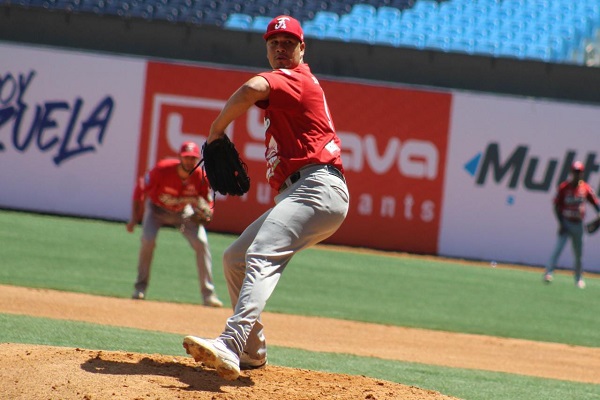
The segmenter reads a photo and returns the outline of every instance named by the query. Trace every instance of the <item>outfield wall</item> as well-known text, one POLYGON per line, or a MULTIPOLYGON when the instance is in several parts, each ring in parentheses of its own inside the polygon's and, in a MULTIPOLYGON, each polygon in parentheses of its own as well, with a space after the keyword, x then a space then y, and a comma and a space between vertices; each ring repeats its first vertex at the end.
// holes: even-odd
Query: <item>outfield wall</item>
MULTIPOLYGON (((587 163, 589 181, 596 190, 600 188, 597 129, 600 124, 600 106, 427 89, 372 81, 345 80, 319 76, 343 144, 343 159, 351 196, 351 208, 346 222, 329 243, 420 253, 540 265, 545 263, 554 244, 556 228, 551 202, 557 183, 566 177, 570 163, 577 158, 587 163)), ((181 63, 0 43, 0 207, 119 220, 128 219, 131 193, 136 178, 161 158, 175 155, 180 144, 187 139, 202 143, 211 123, 230 94, 256 71, 219 65, 181 63)), ((252 189, 244 198, 218 198, 215 218, 210 230, 237 233, 272 204, 273 193, 266 183, 262 117, 257 107, 233 123, 228 131, 249 166, 252 189)), ((600 271, 600 237, 586 237, 585 268, 600 271)), ((572 257, 569 249, 565 249, 560 265, 569 266, 572 257)))

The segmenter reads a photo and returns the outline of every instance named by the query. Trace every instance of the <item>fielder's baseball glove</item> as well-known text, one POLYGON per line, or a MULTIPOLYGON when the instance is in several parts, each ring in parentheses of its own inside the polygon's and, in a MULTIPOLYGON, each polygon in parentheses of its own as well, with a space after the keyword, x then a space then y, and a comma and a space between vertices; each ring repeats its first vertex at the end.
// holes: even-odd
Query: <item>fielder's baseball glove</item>
POLYGON ((589 234, 592 234, 596 232, 600 227, 600 217, 599 217, 594 220, 590 222, 586 225, 586 229, 589 234))
POLYGON ((211 187, 216 192, 226 195, 242 196, 250 189, 250 179, 247 174, 247 166, 241 159, 238 152, 233 144, 225 134, 222 138, 215 140, 210 143, 204 143, 202 149, 204 168, 211 187))

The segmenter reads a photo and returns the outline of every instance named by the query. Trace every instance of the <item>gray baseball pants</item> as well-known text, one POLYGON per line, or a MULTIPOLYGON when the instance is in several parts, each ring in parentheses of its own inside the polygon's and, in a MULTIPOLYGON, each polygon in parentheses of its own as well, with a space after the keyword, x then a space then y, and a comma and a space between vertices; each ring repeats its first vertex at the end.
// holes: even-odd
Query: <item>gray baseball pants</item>
POLYGON ((264 359, 267 351, 265 338, 260 316, 269 298, 273 292, 283 272, 295 253, 320 242, 333 234, 341 225, 347 215, 349 204, 349 195, 345 182, 330 173, 322 165, 312 165, 303 169, 299 180, 292 184, 275 197, 275 205, 247 227, 237 240, 226 249, 223 259, 224 272, 234 312, 226 322, 226 326, 219 338, 239 355, 245 352, 251 359, 264 359))
POLYGON ((200 290, 203 301, 214 294, 214 287, 212 275, 212 260, 206 232, 204 226, 183 218, 182 213, 170 211, 155 205, 151 201, 147 200, 145 204, 145 210, 142 224, 143 230, 139 255, 138 270, 138 274, 135 286, 136 290, 145 292, 149 284, 151 265, 159 229, 163 226, 168 225, 178 227, 191 246, 195 253, 197 270, 199 278, 200 290))
POLYGON ((575 258, 574 269, 574 273, 575 281, 578 281, 582 276, 583 269, 581 260, 582 256, 583 240, 583 221, 573 221, 565 220, 563 225, 567 228, 565 232, 559 235, 553 252, 545 270, 546 273, 552 273, 554 270, 561 254, 568 239, 571 239, 573 253, 575 258))

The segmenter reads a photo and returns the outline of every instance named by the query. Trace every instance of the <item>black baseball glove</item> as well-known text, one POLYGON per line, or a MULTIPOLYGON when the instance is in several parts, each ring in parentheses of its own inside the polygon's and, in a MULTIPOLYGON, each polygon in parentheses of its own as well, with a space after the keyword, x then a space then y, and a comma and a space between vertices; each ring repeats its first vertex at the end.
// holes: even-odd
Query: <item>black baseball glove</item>
POLYGON ((224 195, 242 196, 250 189, 250 179, 247 173, 247 166, 241 159, 238 152, 233 144, 225 134, 223 137, 209 143, 205 142, 202 147, 204 168, 211 187, 214 191, 224 195))
POLYGON ((592 234, 596 232, 600 227, 600 217, 599 217, 594 220, 590 222, 586 225, 586 229, 589 234, 592 234))

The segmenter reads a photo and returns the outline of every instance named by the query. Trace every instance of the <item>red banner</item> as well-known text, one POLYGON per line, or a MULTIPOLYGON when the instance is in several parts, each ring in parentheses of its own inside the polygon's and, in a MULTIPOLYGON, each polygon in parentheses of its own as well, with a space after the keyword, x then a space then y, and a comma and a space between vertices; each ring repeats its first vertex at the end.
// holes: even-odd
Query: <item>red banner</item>
MULTIPOLYGON (((342 140, 343 159, 351 200, 348 217, 338 232, 329 239, 329 243, 431 254, 436 254, 446 158, 451 94, 325 80, 321 79, 336 128, 342 140)), ((152 166, 161 158, 176 155, 180 144, 186 140, 194 140, 200 145, 204 142, 211 123, 228 97, 254 73, 250 72, 170 64, 148 63, 138 166, 139 175, 152 166)), ((240 233, 248 224, 273 205, 274 194, 265 179, 263 115, 261 109, 253 108, 230 126, 227 132, 248 165, 252 184, 251 190, 242 198, 218 196, 214 220, 208 228, 214 231, 240 233)))

